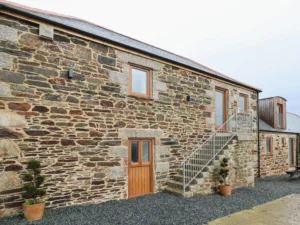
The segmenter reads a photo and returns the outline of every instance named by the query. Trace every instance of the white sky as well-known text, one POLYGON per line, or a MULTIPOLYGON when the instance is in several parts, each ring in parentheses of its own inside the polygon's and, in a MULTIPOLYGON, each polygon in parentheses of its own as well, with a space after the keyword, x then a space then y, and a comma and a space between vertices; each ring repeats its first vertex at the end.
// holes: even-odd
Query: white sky
POLYGON ((197 61, 218 71, 264 90, 259 97, 282 96, 288 100, 287 110, 300 115, 300 105, 298 101, 300 94, 300 65, 299 61, 300 57, 300 0, 179 0, 153 0, 149 1, 133 0, 21 0, 10 0, 17 3, 82 18, 118 32, 197 61))

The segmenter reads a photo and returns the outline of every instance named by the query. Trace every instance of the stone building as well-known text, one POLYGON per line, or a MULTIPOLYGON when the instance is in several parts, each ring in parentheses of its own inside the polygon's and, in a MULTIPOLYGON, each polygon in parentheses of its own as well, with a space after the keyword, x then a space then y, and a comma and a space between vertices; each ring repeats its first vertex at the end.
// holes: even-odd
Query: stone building
POLYGON ((68 17, 0 1, 0 197, 0 217, 19 213, 23 202, 21 195, 21 177, 28 159, 41 159, 46 180, 44 186, 47 191, 46 201, 48 209, 73 205, 98 203, 110 200, 124 199, 145 194, 158 192, 164 189, 182 194, 182 163, 201 146, 200 153, 209 156, 201 159, 201 164, 186 165, 197 169, 195 178, 185 190, 189 195, 210 193, 214 190, 215 184, 211 171, 220 155, 230 156, 232 164, 231 180, 234 187, 254 185, 254 165, 257 159, 257 98, 260 90, 217 72, 191 60, 128 37, 80 19, 68 17), (210 135, 218 129, 222 131, 220 135, 215 134, 214 147, 226 139, 222 146, 213 149, 218 156, 212 158, 208 149, 203 147, 206 140, 212 140, 210 135), (240 132, 243 128, 249 132, 240 132))
POLYGON ((295 114, 287 112, 286 107, 286 99, 277 96, 275 97, 267 98, 259 100, 259 136, 260 134, 259 142, 260 150, 259 175, 262 177, 276 175, 284 175, 288 170, 293 168, 298 165, 299 140, 300 128, 300 117, 295 114))

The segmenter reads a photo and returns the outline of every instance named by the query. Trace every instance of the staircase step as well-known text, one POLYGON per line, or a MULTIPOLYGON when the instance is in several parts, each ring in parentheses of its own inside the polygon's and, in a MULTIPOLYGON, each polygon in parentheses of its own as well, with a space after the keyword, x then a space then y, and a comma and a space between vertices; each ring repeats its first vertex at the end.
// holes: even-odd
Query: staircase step
MULTIPOLYGON (((204 160, 204 159, 208 161, 208 160, 212 160, 210 159, 214 156, 209 154, 196 153, 195 154, 194 158, 198 159, 201 158, 204 160)), ((219 160, 220 156, 221 155, 223 154, 217 154, 219 155, 215 156, 215 160, 219 160)))
POLYGON ((209 164, 207 165, 214 165, 219 163, 219 160, 214 160, 210 161, 210 163, 208 159, 192 158, 194 159, 190 159, 189 162, 189 163, 197 165, 205 165, 209 162, 209 164))
MULTIPOLYGON (((185 170, 187 176, 189 174, 194 174, 194 171, 190 170, 185 170)), ((183 171, 181 168, 179 171, 179 175, 183 175, 183 171)), ((201 178, 201 173, 203 172, 201 172, 196 176, 199 178, 201 178)))
MULTIPOLYGON (((173 180, 168 180, 167 183, 168 187, 169 187, 177 189, 183 189, 183 184, 182 182, 178 182, 173 180)), ((191 189, 190 185, 189 184, 186 188, 186 191, 190 191, 191 189)))
POLYGON ((210 172, 201 172, 199 175, 200 178, 206 178, 210 176, 210 172))
POLYGON ((193 195, 193 193, 191 192, 186 191, 184 194, 182 189, 180 189, 172 188, 168 186, 164 189, 164 190, 173 194, 178 195, 176 196, 188 197, 192 197, 193 195))
POLYGON ((199 164, 186 163, 185 166, 185 170, 188 171, 196 171, 194 170, 201 171, 199 170, 206 171, 211 171, 211 169, 213 169, 217 163, 216 161, 216 164, 203 165, 199 164))
MULTIPOLYGON (((202 178, 196 177, 196 179, 195 177, 191 183, 192 184, 203 185, 204 183, 204 178, 202 178)), ((181 182, 179 183, 183 184, 183 175, 178 174, 174 176, 173 179, 174 180, 177 182, 181 182)), ((190 180, 190 177, 186 177, 189 178, 190 180)))
MULTIPOLYGON (((167 181, 168 188, 169 187, 177 189, 181 189, 182 191, 183 187, 183 184, 184 183, 180 182, 174 180, 171 180, 167 181)), ((202 186, 204 183, 204 179, 202 178, 199 178, 202 180, 203 179, 202 184, 195 184, 190 183, 185 189, 187 191, 193 191, 197 190, 197 186, 199 189, 199 185, 202 186)))

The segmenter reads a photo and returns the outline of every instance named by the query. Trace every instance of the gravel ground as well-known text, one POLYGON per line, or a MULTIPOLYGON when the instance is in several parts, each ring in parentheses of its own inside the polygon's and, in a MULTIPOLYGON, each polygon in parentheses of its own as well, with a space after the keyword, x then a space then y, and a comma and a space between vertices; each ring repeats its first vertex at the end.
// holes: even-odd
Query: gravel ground
POLYGON ((24 220, 22 215, 0 219, 0 225, 46 224, 50 225, 54 224, 61 225, 109 224, 144 224, 185 224, 189 225, 194 224, 202 224, 215 219, 277 199, 281 197, 295 193, 300 194, 300 178, 289 178, 286 176, 274 176, 258 179, 257 178, 256 187, 252 187, 240 188, 233 190, 233 195, 229 197, 223 197, 217 194, 187 198, 178 197, 164 192, 127 200, 113 201, 106 202, 101 204, 84 206, 76 206, 58 209, 46 210, 42 220, 34 223, 29 223, 24 220))

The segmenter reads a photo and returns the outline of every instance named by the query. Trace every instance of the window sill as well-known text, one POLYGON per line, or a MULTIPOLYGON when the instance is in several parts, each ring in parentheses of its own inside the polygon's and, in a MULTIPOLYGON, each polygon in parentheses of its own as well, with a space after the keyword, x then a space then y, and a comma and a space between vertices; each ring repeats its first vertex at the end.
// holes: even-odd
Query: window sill
POLYGON ((152 98, 139 96, 135 95, 130 95, 129 93, 128 97, 137 98, 135 99, 149 100, 154 101, 154 99, 152 98))

